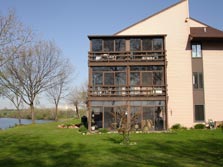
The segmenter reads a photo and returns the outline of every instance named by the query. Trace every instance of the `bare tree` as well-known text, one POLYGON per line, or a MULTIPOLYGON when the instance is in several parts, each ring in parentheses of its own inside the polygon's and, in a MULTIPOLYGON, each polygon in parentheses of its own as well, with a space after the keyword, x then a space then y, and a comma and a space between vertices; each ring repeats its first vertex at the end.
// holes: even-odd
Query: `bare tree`
POLYGON ((60 50, 56 47, 54 43, 50 42, 46 42, 42 41, 29 48, 24 50, 20 53, 19 57, 15 59, 11 59, 8 63, 3 66, 5 67, 1 70, 2 72, 2 77, 0 78, 0 82, 6 87, 15 93, 15 92, 19 92, 20 95, 25 103, 30 106, 30 109, 32 117, 32 122, 35 123, 34 102, 37 96, 44 91, 55 86, 57 84, 60 77, 57 77, 63 75, 60 67, 61 57, 60 50), (11 81, 17 81, 16 83, 11 81), (22 92, 20 89, 22 86, 22 92))
POLYGON ((81 104, 81 106, 86 108, 87 96, 87 82, 86 82, 83 84, 80 85, 82 86, 76 87, 70 92, 68 99, 68 102, 72 105, 74 105, 76 113, 78 118, 80 118, 79 108, 80 106, 81 104))
POLYGON ((23 101, 19 94, 20 93, 16 93, 9 90, 4 89, 4 91, 2 91, 2 96, 8 99, 13 104, 16 109, 18 115, 17 117, 19 121, 20 126, 21 124, 21 113, 20 115, 21 108, 23 105, 23 101))
MULTIPOLYGON (((0 15, 0 68, 4 65, 9 61, 14 58, 17 58, 18 54, 25 46, 33 41, 33 36, 34 36, 31 30, 23 25, 20 21, 16 18, 14 10, 10 10, 7 14, 8 15, 0 15)), ((3 93, 4 88, 5 87, 0 85, 0 96, 2 92, 3 93)), ((0 70, 0 78, 2 74, 0 70)))
POLYGON ((1 66, 5 64, 11 59, 17 57, 15 56, 19 51, 21 49, 33 40, 33 34, 31 30, 27 28, 20 22, 18 20, 15 15, 15 12, 13 11, 9 11, 8 15, 4 16, 1 16, 0 14, 0 66, 1 66))
POLYGON ((68 86, 70 81, 70 77, 72 73, 72 67, 68 60, 66 61, 61 61, 60 64, 60 69, 58 69, 62 71, 58 73, 61 75, 58 75, 57 83, 54 83, 52 88, 51 86, 46 92, 46 93, 50 100, 55 106, 55 114, 54 118, 56 122, 58 119, 58 107, 59 103, 66 95, 66 91, 68 90, 68 86))
POLYGON ((127 144, 127 145, 131 143, 130 140, 130 133, 134 128, 135 130, 135 126, 140 114, 139 112, 133 114, 133 112, 129 117, 128 115, 128 111, 123 110, 123 108, 118 108, 118 111, 116 113, 116 117, 117 117, 119 121, 118 122, 118 131, 123 137, 122 142, 123 144, 127 144))

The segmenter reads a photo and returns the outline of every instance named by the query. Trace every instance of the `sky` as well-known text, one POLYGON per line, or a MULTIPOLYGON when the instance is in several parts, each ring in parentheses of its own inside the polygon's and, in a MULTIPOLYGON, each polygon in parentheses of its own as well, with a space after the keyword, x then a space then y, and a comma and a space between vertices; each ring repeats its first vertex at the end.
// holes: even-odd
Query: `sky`
MULTIPOLYGON (((6 15, 9 9, 15 10, 16 16, 24 25, 31 28, 38 36, 41 39, 54 41, 62 51, 64 57, 68 58, 75 68, 75 74, 73 84, 77 86, 83 84, 88 79, 88 62, 87 62, 89 47, 88 35, 111 35, 127 27, 180 1, 181 0, 0 0, 0 15, 6 15)), ((200 21, 218 29, 223 30, 223 0, 189 0, 190 10, 190 17, 200 21)), ((0 99, 0 109, 11 106, 4 100, 0 99)))

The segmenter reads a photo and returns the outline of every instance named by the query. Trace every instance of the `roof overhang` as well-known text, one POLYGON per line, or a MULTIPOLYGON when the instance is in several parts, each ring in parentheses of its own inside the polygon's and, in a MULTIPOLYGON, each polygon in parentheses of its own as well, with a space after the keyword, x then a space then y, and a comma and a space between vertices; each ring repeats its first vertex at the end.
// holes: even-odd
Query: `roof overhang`
POLYGON ((190 40, 193 41, 197 40, 202 41, 223 41, 223 31, 221 31, 211 27, 191 27, 190 30, 190 40))
POLYGON ((88 38, 91 39, 95 39, 104 38, 102 39, 109 38, 133 38, 140 37, 138 38, 142 37, 140 38, 145 37, 158 37, 162 38, 166 36, 166 34, 156 34, 152 35, 88 35, 88 38))

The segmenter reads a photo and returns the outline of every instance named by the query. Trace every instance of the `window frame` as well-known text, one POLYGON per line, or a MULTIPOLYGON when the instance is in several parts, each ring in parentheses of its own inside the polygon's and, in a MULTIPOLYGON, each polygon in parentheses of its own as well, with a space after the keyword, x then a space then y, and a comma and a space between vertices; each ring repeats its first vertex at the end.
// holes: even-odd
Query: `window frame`
POLYGON ((202 52, 202 44, 198 42, 194 42, 196 43, 192 43, 191 46, 191 57, 196 59, 197 58, 202 58, 203 57, 202 52), (195 48, 196 50, 194 55, 194 50, 193 46, 197 47, 195 48), (198 51, 198 46, 200 46, 200 51, 198 51), (201 55, 198 54, 199 52, 200 54, 201 55))
POLYGON ((103 50, 103 42, 104 44, 103 39, 99 38, 100 39, 95 38, 97 39, 92 39, 91 42, 91 50, 94 52, 102 52, 103 50), (94 47, 95 45, 96 49, 95 51, 94 47))
MULTIPOLYGON (((203 105, 194 105, 194 122, 205 122, 205 106, 203 105), (200 115, 198 116, 197 113, 196 112, 204 112, 202 114, 202 116, 200 115), (203 110, 200 110, 196 107, 203 107, 203 110), (197 115, 198 117, 202 117, 204 118, 202 119, 197 119, 197 115)), ((198 113, 199 114, 201 113, 198 113)))
POLYGON ((193 85, 193 89, 197 90, 200 89, 204 89, 204 81, 203 72, 193 72, 192 79, 193 85))
POLYGON ((102 48, 104 49, 101 49, 105 52, 114 52, 115 50, 115 40, 113 39, 108 39, 110 38, 106 39, 103 39, 102 48))
POLYGON ((125 52, 126 50, 126 39, 124 38, 116 38, 118 39, 114 39, 114 44, 115 46, 114 51, 117 52, 125 52))
POLYGON ((154 51, 153 52, 163 51, 164 49, 164 38, 162 37, 140 37, 122 38, 124 37, 117 38, 113 37, 115 38, 97 38, 91 39, 91 51, 94 52, 123 52, 127 51, 127 48, 129 48, 131 52, 154 51), (159 42, 161 44, 159 48, 157 50, 156 46, 159 42))
POLYGON ((141 67, 138 69, 137 70, 137 66, 132 66, 130 67, 130 79, 129 77, 130 81, 130 86, 148 86, 155 87, 164 86, 165 84, 165 73, 164 69, 160 69, 152 70, 154 69, 149 70, 150 67, 149 66, 141 67), (151 86, 149 83, 148 85, 144 84, 143 73, 151 73, 152 80, 151 82, 151 86), (132 84, 131 75, 133 73, 139 73, 139 84, 132 84), (161 78, 160 82, 159 84, 155 84, 155 75, 156 73, 160 73, 162 75, 161 78), (146 69, 141 69, 144 68, 146 69), (132 70, 131 68, 132 67, 132 70))
POLYGON ((117 67, 95 67, 95 71, 93 68, 92 72, 92 76, 97 75, 101 74, 102 76, 101 80, 102 84, 95 84, 95 81, 93 77, 92 78, 92 86, 125 86, 127 83, 127 68, 126 68, 123 66, 119 66, 117 67), (125 75, 125 81, 124 79, 125 84, 115 84, 117 83, 116 80, 118 76, 115 74, 119 74, 117 73, 124 73, 125 75), (113 84, 106 84, 106 79, 105 75, 108 74, 109 76, 109 74, 113 75, 113 79, 112 79, 113 84))

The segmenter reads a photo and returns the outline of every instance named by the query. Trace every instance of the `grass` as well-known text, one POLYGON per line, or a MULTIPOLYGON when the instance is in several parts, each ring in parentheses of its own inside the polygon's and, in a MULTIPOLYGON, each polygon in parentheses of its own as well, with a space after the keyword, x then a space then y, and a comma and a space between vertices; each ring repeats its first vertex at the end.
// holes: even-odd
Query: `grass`
POLYGON ((130 139, 138 144, 129 146, 120 145, 122 137, 117 134, 105 134, 81 135, 77 129, 61 129, 57 128, 57 123, 53 122, 53 123, 29 125, 13 128, 8 130, 0 131, 0 166, 9 167, 78 167, 147 167, 160 166, 165 167, 201 167, 205 166, 218 167, 223 166, 223 134, 221 130, 183 130, 170 133, 133 134, 131 135, 130 139))

